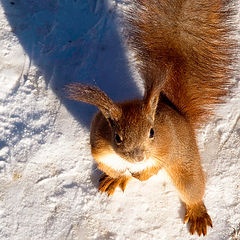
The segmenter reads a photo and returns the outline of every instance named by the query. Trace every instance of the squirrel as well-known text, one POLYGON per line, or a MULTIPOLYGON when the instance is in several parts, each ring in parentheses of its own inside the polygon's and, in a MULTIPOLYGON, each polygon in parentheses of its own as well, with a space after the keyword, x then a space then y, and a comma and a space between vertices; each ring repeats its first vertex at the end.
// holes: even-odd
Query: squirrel
POLYGON ((125 13, 126 23, 127 41, 129 48, 134 54, 137 68, 143 81, 145 90, 143 98, 120 102, 114 102, 101 90, 94 86, 77 83, 72 83, 67 86, 68 97, 74 100, 85 102, 97 106, 100 111, 94 116, 91 125, 90 142, 92 155, 97 163, 100 170, 104 173, 100 180, 99 190, 112 196, 117 186, 124 190, 131 177, 144 181, 158 173, 160 169, 165 169, 179 193, 180 198, 186 209, 184 221, 190 225, 189 230, 191 234, 206 235, 208 226, 212 227, 212 221, 203 202, 205 187, 205 177, 201 165, 200 157, 196 139, 196 131, 210 120, 216 105, 224 102, 222 97, 228 95, 233 75, 234 50, 236 46, 236 42, 231 36, 233 29, 231 18, 234 13, 230 1, 220 0, 133 0, 132 5, 125 13))

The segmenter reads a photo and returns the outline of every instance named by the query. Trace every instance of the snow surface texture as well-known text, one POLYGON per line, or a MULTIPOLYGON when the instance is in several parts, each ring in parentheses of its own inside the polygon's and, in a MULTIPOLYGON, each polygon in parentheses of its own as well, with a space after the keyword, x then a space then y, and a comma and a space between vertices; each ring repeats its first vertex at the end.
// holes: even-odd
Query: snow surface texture
MULTIPOLYGON (((115 239, 121 240, 198 239, 197 235, 190 236, 186 225, 182 224, 184 212, 175 189, 171 182, 163 171, 146 182, 132 180, 123 194, 119 189, 111 198, 97 192, 98 180, 101 174, 97 169, 90 152, 89 139, 89 123, 96 109, 91 106, 67 100, 63 97, 63 86, 71 82, 86 82, 97 85, 109 94, 114 100, 127 99, 140 94, 139 81, 132 77, 137 75, 128 64, 129 55, 120 42, 121 29, 116 21, 116 13, 128 5, 132 1, 108 0, 46 0, 42 1, 28 0, 1 0, 0 10, 0 157, 0 239, 20 240, 57 239, 78 240, 93 239, 102 240, 115 239)), ((199 133, 199 141, 202 157, 202 164, 207 176, 206 194, 204 200, 213 221, 214 228, 209 230, 206 239, 216 240, 221 239, 239 239, 240 217, 240 80, 236 78, 235 93, 217 114, 216 119, 199 133)))

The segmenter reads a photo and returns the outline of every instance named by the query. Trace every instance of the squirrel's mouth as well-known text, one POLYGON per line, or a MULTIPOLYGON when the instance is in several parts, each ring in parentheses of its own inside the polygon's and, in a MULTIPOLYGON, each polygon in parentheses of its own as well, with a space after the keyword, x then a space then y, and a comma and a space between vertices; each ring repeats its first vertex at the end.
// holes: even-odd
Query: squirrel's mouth
POLYGON ((139 148, 136 148, 132 150, 133 151, 128 152, 127 157, 128 155, 128 161, 132 162, 133 163, 143 162, 147 160, 147 155, 145 151, 139 148))
POLYGON ((146 160, 147 159, 146 156, 137 156, 134 158, 134 162, 142 162, 146 160))

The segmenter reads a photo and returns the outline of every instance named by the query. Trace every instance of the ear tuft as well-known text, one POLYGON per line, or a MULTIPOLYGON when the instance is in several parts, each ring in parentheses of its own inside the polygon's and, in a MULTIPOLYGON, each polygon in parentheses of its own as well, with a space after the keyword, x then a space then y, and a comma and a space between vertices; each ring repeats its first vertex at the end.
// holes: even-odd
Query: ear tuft
POLYGON ((146 79, 146 83, 145 87, 146 91, 144 97, 145 107, 146 105, 146 111, 149 117, 153 120, 154 120, 156 110, 158 105, 160 94, 171 73, 172 67, 171 65, 165 66, 166 65, 163 66, 158 68, 154 68, 154 71, 151 71, 150 66, 149 71, 145 72, 144 78, 146 79))
POLYGON ((103 91, 98 88, 97 87, 79 83, 71 83, 65 87, 65 90, 69 99, 83 102, 97 106, 101 112, 102 112, 106 119, 110 118, 115 121, 119 120, 122 114, 122 112, 121 108, 110 99, 103 91))
POLYGON ((158 85, 157 87, 156 84, 152 84, 152 85, 148 90, 148 91, 144 97, 145 104, 145 108, 147 113, 151 120, 152 119, 154 121, 156 109, 157 109, 160 93, 160 92, 162 88, 158 85))

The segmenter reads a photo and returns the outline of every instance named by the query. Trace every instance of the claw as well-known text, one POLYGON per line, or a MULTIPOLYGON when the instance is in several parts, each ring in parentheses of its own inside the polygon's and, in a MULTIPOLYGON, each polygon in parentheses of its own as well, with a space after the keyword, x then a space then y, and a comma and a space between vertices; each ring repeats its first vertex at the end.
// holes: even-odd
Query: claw
POLYGON ((126 186, 130 179, 131 178, 127 178, 121 182, 120 187, 123 192, 125 191, 126 186))
POLYGON ((115 191, 118 186, 124 191, 128 182, 130 178, 125 176, 117 178, 112 178, 109 176, 105 174, 100 178, 99 183, 100 181, 99 190, 99 191, 104 192, 106 192, 108 195, 109 196, 113 195, 115 191))
POLYGON ((190 233, 193 234, 194 234, 196 231, 199 236, 203 235, 204 237, 207 233, 207 226, 213 227, 212 226, 212 221, 210 217, 207 212, 205 205, 202 202, 198 204, 190 206, 186 206, 186 214, 184 220, 185 223, 189 223, 190 225, 190 233))

